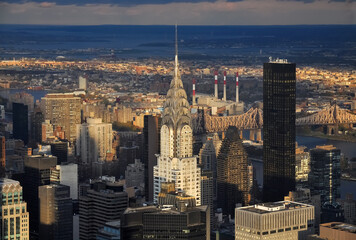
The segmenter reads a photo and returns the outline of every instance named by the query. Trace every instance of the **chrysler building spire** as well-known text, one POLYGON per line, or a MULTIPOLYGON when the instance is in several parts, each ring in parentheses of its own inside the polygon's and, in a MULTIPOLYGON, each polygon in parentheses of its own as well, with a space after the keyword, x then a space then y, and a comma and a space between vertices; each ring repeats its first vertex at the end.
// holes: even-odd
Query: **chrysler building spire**
POLYGON ((175 27, 175 52, 174 75, 170 85, 164 105, 164 109, 162 114, 160 148, 160 153, 157 157, 157 165, 153 168, 154 176, 154 201, 157 202, 161 187, 161 183, 166 182, 174 182, 177 190, 182 190, 187 194, 196 198, 197 205, 201 204, 200 175, 200 169, 197 165, 197 160, 193 153, 193 132, 191 126, 190 106, 183 85, 179 72, 178 55, 178 48, 177 25, 175 27))
MULTIPOLYGON (((167 93, 167 98, 164 104, 164 110, 162 116, 162 125, 166 125, 169 128, 173 130, 176 139, 177 135, 177 131, 180 132, 181 128, 185 125, 190 125, 191 118, 190 113, 190 107, 189 103, 187 99, 187 95, 184 89, 182 81, 179 73, 178 52, 178 45, 177 28, 176 24, 175 33, 175 58, 174 75, 170 85, 170 88, 167 93)), ((174 155, 176 155, 176 141, 174 141, 174 155)))

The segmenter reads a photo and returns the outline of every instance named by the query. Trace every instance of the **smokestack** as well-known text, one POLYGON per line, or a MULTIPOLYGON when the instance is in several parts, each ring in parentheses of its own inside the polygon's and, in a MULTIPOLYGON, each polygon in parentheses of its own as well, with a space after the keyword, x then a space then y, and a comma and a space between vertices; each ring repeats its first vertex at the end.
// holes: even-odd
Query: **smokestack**
POLYGON ((239 103, 239 84, 238 86, 239 81, 238 72, 236 74, 236 102, 239 103))
POLYGON ((192 104, 192 105, 196 105, 196 101, 195 90, 195 85, 196 81, 194 77, 192 81, 193 81, 193 88, 191 89, 193 89, 192 104))
POLYGON ((218 98, 218 71, 215 71, 215 98, 218 98))
POLYGON ((224 84, 223 97, 223 101, 226 101, 226 71, 224 71, 224 84))

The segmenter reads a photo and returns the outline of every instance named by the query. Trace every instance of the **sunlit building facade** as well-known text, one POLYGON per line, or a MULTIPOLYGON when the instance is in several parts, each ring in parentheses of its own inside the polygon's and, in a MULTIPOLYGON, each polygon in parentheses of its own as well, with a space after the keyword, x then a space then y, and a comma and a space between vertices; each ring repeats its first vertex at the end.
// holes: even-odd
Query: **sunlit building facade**
POLYGON ((175 69, 174 76, 167 94, 166 102, 164 104, 164 110, 162 114, 160 148, 161 149, 157 159, 157 164, 154 168, 154 201, 157 202, 157 198, 160 191, 162 182, 174 182, 176 189, 184 191, 188 195, 196 197, 197 206, 201 204, 201 196, 200 181, 201 176, 200 169, 197 165, 197 158, 193 154, 193 131, 191 125, 190 105, 189 104, 178 69, 178 57, 176 52, 175 61, 175 69))
POLYGON ((58 93, 54 94, 47 94, 45 97, 41 98, 41 109, 44 115, 45 120, 50 120, 50 123, 53 124, 54 128, 61 127, 64 131, 65 135, 65 139, 69 140, 73 142, 76 137, 76 124, 80 124, 81 120, 81 97, 76 97, 70 93, 63 93, 61 94, 58 93))
POLYGON ((292 240, 307 239, 307 236, 314 233, 314 206, 302 203, 286 201, 279 202, 260 204, 238 208, 236 208, 235 219, 235 240, 255 240, 259 239, 268 240, 275 240, 279 239, 288 240, 292 240))
POLYGON ((20 240, 29 240, 29 214, 27 210, 27 203, 23 201, 22 187, 19 182, 11 179, 2 178, 4 179, 0 179, 0 187, 2 196, 1 203, 1 222, 0 230, 1 229, 0 239, 7 240, 13 239, 20 240))

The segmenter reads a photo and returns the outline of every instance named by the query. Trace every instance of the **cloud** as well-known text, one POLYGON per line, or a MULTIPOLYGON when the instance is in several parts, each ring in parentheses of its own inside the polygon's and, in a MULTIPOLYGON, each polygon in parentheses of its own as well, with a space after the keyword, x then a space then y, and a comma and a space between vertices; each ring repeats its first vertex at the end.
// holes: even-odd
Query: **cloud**
MULTIPOLYGON (((119 6, 125 6, 146 5, 153 5, 151 4, 158 5, 174 3, 191 3, 210 2, 214 2, 217 0, 56 0, 54 1, 56 5, 74 5, 81 6, 88 5, 109 4, 119 6)), ((0 2, 15 3, 33 2, 36 3, 46 3, 46 1, 40 0, 32 0, 28 1, 20 0, 0 0, 0 2)))
MULTIPOLYGON (((8 3, 0 1, 0 24, 42 24, 75 25, 127 24, 144 25, 169 25, 177 23, 184 25, 279 25, 302 24, 356 24, 356 5, 351 2, 340 2, 324 0, 317 0, 306 4, 305 1, 291 0, 245 0, 241 1, 227 0, 208 1, 194 0, 189 1, 165 0, 171 3, 157 4, 162 0, 147 0, 143 1, 135 0, 129 1, 134 3, 143 2, 148 4, 131 5, 127 6, 111 4, 115 1, 103 0, 99 2, 109 2, 105 4, 98 4, 99 0, 88 0, 84 2, 92 4, 77 4, 83 1, 71 1, 70 5, 63 4, 65 2, 69 3, 69 1, 61 0, 54 1, 48 0, 44 5, 44 1, 14 3, 8 3)), ((114 2, 130 2, 126 0, 114 2)))
POLYGON ((43 8, 48 8, 52 7, 56 5, 56 3, 52 2, 42 2, 38 5, 43 8))

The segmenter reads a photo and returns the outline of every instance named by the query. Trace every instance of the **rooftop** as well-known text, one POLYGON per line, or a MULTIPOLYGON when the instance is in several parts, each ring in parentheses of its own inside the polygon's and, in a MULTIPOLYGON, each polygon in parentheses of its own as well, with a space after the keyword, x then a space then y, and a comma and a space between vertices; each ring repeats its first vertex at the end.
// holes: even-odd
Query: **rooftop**
POLYGON ((340 222, 329 222, 331 223, 320 224, 321 227, 324 227, 338 230, 343 231, 344 231, 356 234, 356 225, 349 224, 340 222))
POLYGON ((19 184, 19 182, 11 179, 5 178, 1 178, 0 181, 0 186, 11 184, 19 184))
POLYGON ((287 59, 280 59, 278 58, 274 59, 271 57, 269 57, 269 63, 277 63, 288 64, 289 63, 287 59))
POLYGON ((255 205, 238 208, 240 210, 242 210, 256 213, 261 214, 284 211, 309 207, 314 207, 311 205, 306 204, 302 203, 289 201, 282 201, 278 202, 274 202, 257 204, 255 205))
POLYGON ((119 220, 114 221, 106 222, 105 225, 113 227, 120 227, 121 223, 121 221, 119 220))

